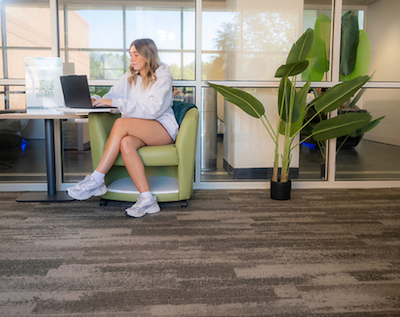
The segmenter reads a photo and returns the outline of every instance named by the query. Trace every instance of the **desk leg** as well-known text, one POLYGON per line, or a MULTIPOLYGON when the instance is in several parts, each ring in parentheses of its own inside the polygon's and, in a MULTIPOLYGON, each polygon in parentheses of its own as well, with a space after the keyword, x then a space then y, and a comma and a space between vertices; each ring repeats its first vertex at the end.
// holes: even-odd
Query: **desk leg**
POLYGON ((48 202, 65 201, 69 201, 74 200, 64 192, 57 192, 56 185, 56 177, 55 154, 54 129, 54 119, 45 119, 45 133, 46 161, 47 185, 47 193, 37 192, 25 193, 18 197, 16 201, 19 202, 48 202))

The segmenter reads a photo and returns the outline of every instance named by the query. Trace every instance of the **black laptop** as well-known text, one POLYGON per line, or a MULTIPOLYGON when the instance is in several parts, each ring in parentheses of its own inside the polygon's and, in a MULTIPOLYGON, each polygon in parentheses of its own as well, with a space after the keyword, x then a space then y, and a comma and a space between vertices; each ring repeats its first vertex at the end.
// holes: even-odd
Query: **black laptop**
POLYGON ((61 85, 63 93, 66 108, 94 109, 99 108, 115 108, 113 107, 107 106, 93 107, 92 104, 89 88, 87 77, 86 75, 70 75, 66 76, 60 76, 61 85))

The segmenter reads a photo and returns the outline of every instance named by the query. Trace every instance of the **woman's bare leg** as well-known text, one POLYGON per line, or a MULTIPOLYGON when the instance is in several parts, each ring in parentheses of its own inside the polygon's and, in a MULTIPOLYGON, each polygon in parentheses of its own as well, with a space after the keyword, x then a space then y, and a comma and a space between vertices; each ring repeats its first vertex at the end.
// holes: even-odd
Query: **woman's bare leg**
POLYGON ((164 145, 173 143, 173 140, 165 129, 158 121, 132 118, 121 118, 116 120, 106 144, 103 156, 96 170, 101 173, 106 174, 111 167, 120 151, 128 172, 140 192, 150 191, 143 163, 137 151, 141 147, 148 145, 164 145))
POLYGON ((121 141, 121 154, 126 168, 129 174, 140 193, 150 191, 150 189, 147 178, 145 174, 145 169, 142 160, 137 151, 141 147, 145 146, 144 142, 136 137, 128 135, 124 137, 121 141))
MULTIPOLYGON (((150 192, 150 190, 143 163, 137 151, 141 147, 147 145, 166 145, 174 142, 162 125, 158 121, 132 118, 120 118, 115 122, 105 146, 105 150, 101 160, 95 171, 106 175, 109 170, 120 152, 121 152, 124 161, 129 174, 140 192, 150 192)), ((90 178, 86 178, 75 186, 71 187, 67 189, 69 195, 76 199, 82 200, 90 198, 94 195, 97 196, 104 195, 107 191, 104 182, 100 182, 94 178, 99 175, 94 173, 90 178)), ((143 216, 147 213, 154 213, 160 210, 157 202, 153 203, 150 201, 150 205, 146 206, 146 211, 142 210, 140 214, 136 211, 129 215, 133 217, 143 216)), ((146 193, 144 199, 148 196, 146 193)))
POLYGON ((106 143, 102 158, 99 164, 96 169, 99 172, 105 174, 107 173, 115 161, 120 151, 120 142, 127 134, 127 130, 124 123, 121 118, 120 118, 115 121, 109 136, 106 143))
POLYGON ((150 191, 150 189, 142 160, 137 152, 140 147, 147 145, 164 145, 173 143, 173 141, 169 134, 159 122, 151 120, 143 120, 143 122, 138 123, 141 129, 141 135, 128 135, 121 140, 121 147, 120 149, 123 160, 128 172, 140 193, 150 191))
POLYGON ((120 151, 121 140, 127 135, 134 136, 140 140, 142 140, 144 144, 141 146, 148 145, 161 145, 173 143, 172 139, 162 125, 158 121, 132 118, 118 118, 115 122, 108 138, 102 158, 96 169, 99 172, 106 174, 114 163, 120 151))

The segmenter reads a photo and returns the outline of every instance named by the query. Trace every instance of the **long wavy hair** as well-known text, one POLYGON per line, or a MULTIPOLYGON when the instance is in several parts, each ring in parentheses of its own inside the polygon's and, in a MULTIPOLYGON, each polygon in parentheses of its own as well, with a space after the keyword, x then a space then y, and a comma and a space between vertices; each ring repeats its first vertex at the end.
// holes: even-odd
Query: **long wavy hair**
MULTIPOLYGON (((145 74, 142 79, 142 88, 144 89, 150 85, 151 86, 157 79, 155 72, 159 65, 159 61, 158 50, 153 40, 146 38, 141 39, 137 39, 130 44, 130 50, 134 45, 137 52, 143 57, 146 62, 145 68, 143 73, 145 74)), ((131 74, 128 79, 130 85, 131 87, 133 82, 136 86, 137 78, 141 74, 134 69, 131 64, 129 68, 131 74)))

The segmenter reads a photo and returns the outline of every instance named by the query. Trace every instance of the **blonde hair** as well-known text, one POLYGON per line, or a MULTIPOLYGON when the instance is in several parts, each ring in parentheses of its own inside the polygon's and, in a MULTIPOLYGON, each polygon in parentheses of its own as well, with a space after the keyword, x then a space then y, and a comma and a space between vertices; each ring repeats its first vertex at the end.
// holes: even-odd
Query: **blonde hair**
MULTIPOLYGON (((146 62, 145 68, 143 73, 145 74, 142 79, 142 88, 145 89, 149 85, 151 86, 157 79, 155 72, 159 65, 158 49, 152 39, 145 38, 143 39, 138 39, 132 42, 130 47, 135 46, 137 52, 143 57, 146 62)), ((132 82, 136 85, 137 78, 140 74, 137 70, 136 72, 131 64, 129 68, 131 75, 128 79, 130 86, 132 86, 132 82)))

